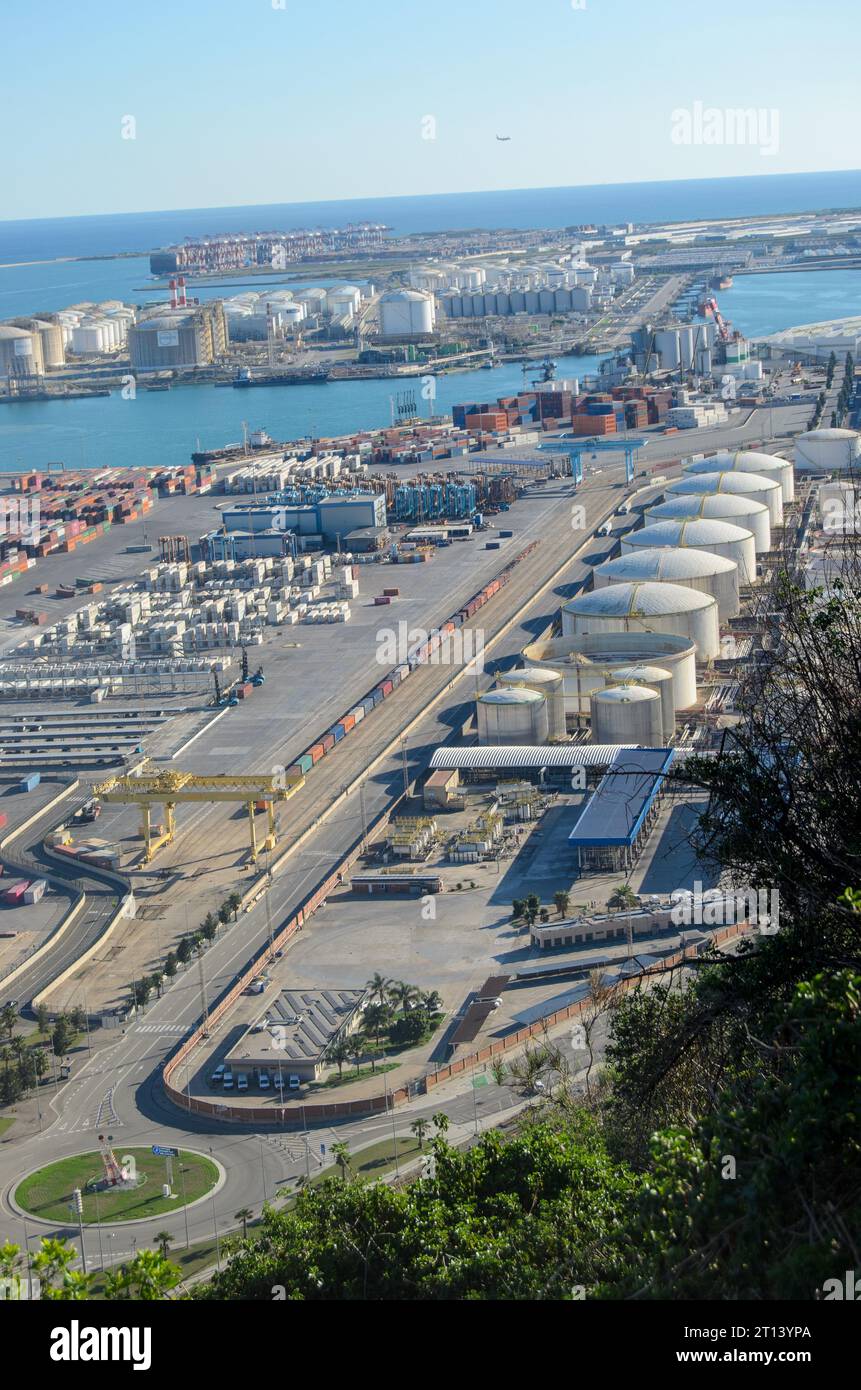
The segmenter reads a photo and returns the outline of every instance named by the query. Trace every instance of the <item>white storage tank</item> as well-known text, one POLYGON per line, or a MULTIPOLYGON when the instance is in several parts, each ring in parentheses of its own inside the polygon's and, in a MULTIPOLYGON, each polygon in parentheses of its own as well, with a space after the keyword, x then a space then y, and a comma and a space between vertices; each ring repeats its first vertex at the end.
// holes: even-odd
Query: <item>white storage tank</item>
POLYGON ((670 634, 656 633, 617 632, 571 637, 560 637, 529 643, 521 653, 524 662, 533 667, 546 666, 562 674, 566 715, 575 718, 589 713, 589 697, 594 690, 602 689, 618 668, 636 665, 657 665, 671 671, 673 678, 673 702, 676 710, 688 709, 696 704, 696 646, 690 639, 670 634))
POLYGON ((700 660, 704 661, 719 655, 719 624, 717 603, 712 597, 681 585, 644 582, 615 584, 574 597, 562 606, 562 636, 573 636, 615 631, 657 631, 687 637, 695 643, 700 660))
POLYGON ((694 366, 694 330, 692 326, 686 325, 679 329, 679 338, 681 365, 685 370, 692 370, 694 366))
POLYGON ((708 553, 729 559, 737 566, 740 584, 752 584, 756 577, 756 553, 753 535, 749 530, 721 520, 694 519, 690 520, 667 520, 653 523, 622 536, 621 541, 622 555, 655 548, 678 548, 708 553))
POLYGON ((644 663, 632 665, 621 665, 607 672, 606 683, 608 687, 620 685, 627 686, 644 686, 656 690, 661 698, 662 718, 662 744, 669 744, 675 735, 675 713, 674 680, 672 672, 662 667, 644 663))
POLYGON ((498 674, 499 686, 514 689, 531 689, 544 695, 547 709, 548 732, 549 738, 564 738, 566 731, 565 711, 562 674, 550 669, 527 666, 498 674))
POLYGON ((696 494, 688 496, 674 495, 661 503, 646 509, 645 516, 649 523, 667 520, 704 519, 724 520, 752 533, 757 554, 769 552, 771 545, 770 512, 765 504, 735 494, 723 493, 711 495, 696 494))
POLYGON ((640 547, 593 569, 593 585, 597 589, 613 583, 644 582, 677 583, 710 595, 717 600, 720 621, 739 615, 740 608, 738 567, 734 561, 708 552, 681 548, 644 548, 640 547))
POLYGON ((734 495, 760 502, 767 506, 771 525, 778 526, 782 524, 783 516, 782 487, 778 480, 754 474, 722 471, 684 477, 670 484, 666 489, 665 497, 668 501, 672 496, 711 495, 734 495))
POLYGON ((547 705, 544 695, 533 689, 500 688, 481 694, 476 702, 478 736, 480 744, 516 744, 533 745, 546 743, 549 736, 547 705))
POLYGON ((435 317, 433 296, 414 290, 398 290, 382 295, 379 301, 380 332, 382 337, 395 338, 406 338, 433 334, 435 317))
POLYGON ((661 697, 657 691, 648 687, 636 685, 616 685, 595 693, 591 698, 592 741, 597 744, 617 744, 632 743, 647 747, 664 747, 661 697))
POLYGON ((755 451, 740 450, 732 452, 720 452, 714 455, 686 461, 681 468, 685 475, 694 475, 737 471, 775 479, 781 483, 783 503, 791 502, 795 495, 793 465, 789 460, 755 451))
POLYGON ((654 336, 654 349, 660 356, 662 370, 676 370, 681 362, 680 353, 679 332, 678 328, 671 328, 657 331, 654 336))
POLYGON ((799 435, 795 442, 795 467, 801 473, 844 472, 858 469, 861 456, 861 436, 856 431, 843 428, 821 428, 799 435))

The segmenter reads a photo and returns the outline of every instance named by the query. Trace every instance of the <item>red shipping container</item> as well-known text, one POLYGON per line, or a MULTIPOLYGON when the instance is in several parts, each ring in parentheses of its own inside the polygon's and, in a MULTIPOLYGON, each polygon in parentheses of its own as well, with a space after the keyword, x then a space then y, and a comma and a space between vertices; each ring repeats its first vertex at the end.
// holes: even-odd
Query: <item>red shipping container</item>
POLYGON ((321 742, 316 744, 308 750, 314 764, 316 764, 324 755, 326 750, 321 742))

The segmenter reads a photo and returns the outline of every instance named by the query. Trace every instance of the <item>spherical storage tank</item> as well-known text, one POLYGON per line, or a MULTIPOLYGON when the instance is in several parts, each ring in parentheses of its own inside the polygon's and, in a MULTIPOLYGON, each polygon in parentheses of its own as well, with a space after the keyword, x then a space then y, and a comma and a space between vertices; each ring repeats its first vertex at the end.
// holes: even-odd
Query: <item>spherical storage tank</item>
POLYGON ((795 442, 795 465, 799 472, 839 472, 858 468, 861 457, 861 436, 856 431, 840 428, 821 428, 799 435, 795 442))
POLYGON ((787 459, 754 451, 741 450, 733 452, 720 452, 711 456, 689 460, 682 465, 684 475, 695 475, 737 471, 775 479, 781 483, 783 503, 794 500, 794 473, 792 463, 787 459))
POLYGON ((476 703, 479 743, 484 744, 544 744, 548 738, 548 726, 547 705, 544 695, 533 689, 500 688, 481 694, 476 703))
POLYGON ((649 747, 663 747, 663 726, 661 697, 655 689, 636 685, 617 685, 595 693, 591 698, 592 742, 599 744, 633 743, 649 747))
POLYGON ((562 675, 554 670, 527 666, 498 674, 499 686, 514 689, 531 689, 544 695, 547 709, 548 731, 549 738, 564 737, 566 733, 565 711, 562 675))
MULTIPOLYGON (((612 632, 571 637, 560 637, 531 643, 522 650, 523 661, 533 667, 547 667, 562 674, 566 714, 574 718, 589 714, 591 694, 611 683, 620 670, 634 666, 664 668, 672 674, 674 710, 690 709, 696 702, 696 646, 689 638, 656 632, 612 632)), ((660 689, 660 679, 650 676, 646 683, 660 689)))
POLYGON ((614 584, 573 598, 562 606, 562 634, 568 636, 614 631, 651 631, 671 633, 687 637, 695 642, 700 660, 708 660, 719 653, 719 624, 717 603, 712 597, 678 584, 646 582, 614 584))
POLYGON ((703 552, 727 558, 736 564, 741 583, 754 583, 756 576, 756 554, 753 533, 741 527, 721 520, 696 519, 655 521, 639 530, 627 533, 621 540, 622 555, 657 548, 675 548, 703 552))
POLYGON ((659 666, 642 663, 630 665, 619 665, 606 673, 606 687, 623 686, 634 686, 647 687, 657 691, 661 700, 662 726, 661 745, 671 743, 675 733, 675 713, 674 678, 672 672, 659 666))
POLYGON ((384 294, 379 301, 379 311, 381 336, 397 338, 427 335, 433 333, 435 318, 433 297, 415 290, 401 290, 384 294))
POLYGON ((677 583, 716 598, 721 621, 736 616, 740 611, 738 567, 734 561, 708 552, 688 549, 648 548, 640 547, 593 569, 593 582, 596 590, 612 583, 641 582, 677 583))
POLYGON ((752 533, 756 554, 767 552, 771 546, 771 532, 769 509, 764 503, 733 494, 723 493, 711 495, 697 494, 686 496, 676 494, 668 497, 666 501, 646 509, 645 518, 649 523, 667 520, 681 521, 687 519, 716 519, 731 523, 752 533))
POLYGON ((723 471, 684 477, 667 486, 665 494, 667 500, 672 496, 709 495, 735 495, 761 502, 768 507, 771 525, 776 526, 782 524, 783 513, 782 489, 779 480, 754 474, 729 471, 723 471))

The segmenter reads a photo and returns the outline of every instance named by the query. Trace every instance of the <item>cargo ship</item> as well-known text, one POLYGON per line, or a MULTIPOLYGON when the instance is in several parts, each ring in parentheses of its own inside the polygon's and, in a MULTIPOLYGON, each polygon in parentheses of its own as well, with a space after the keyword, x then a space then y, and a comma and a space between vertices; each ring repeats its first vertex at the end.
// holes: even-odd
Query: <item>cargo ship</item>
POLYGON ((721 274, 715 274, 710 281, 710 288, 717 290, 723 290, 730 289, 734 284, 732 275, 725 273, 721 274))
POLYGON ((248 374, 242 374, 231 383, 234 388, 246 388, 262 386, 299 385, 324 384, 329 381, 329 371, 324 369, 318 369, 305 372, 273 373, 262 376, 252 376, 248 374))

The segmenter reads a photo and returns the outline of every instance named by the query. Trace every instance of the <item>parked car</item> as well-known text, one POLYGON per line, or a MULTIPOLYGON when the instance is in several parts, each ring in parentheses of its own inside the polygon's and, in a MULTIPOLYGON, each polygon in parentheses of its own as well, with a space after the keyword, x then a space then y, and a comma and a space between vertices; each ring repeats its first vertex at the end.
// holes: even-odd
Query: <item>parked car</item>
POLYGON ((293 1090, 298 1090, 301 1085, 301 1081, 298 1075, 292 1073, 288 1078, 288 1089, 293 1090))
POLYGON ((223 1080, 222 1084, 224 1090, 233 1090, 234 1081, 232 1073, 229 1069, 225 1069, 223 1076, 223 1080))
POLYGON ((267 1070, 260 1068, 258 1079, 259 1088, 262 1090, 268 1090, 271 1084, 269 1075, 267 1070))
POLYGON ((237 1073, 237 1091, 247 1091, 248 1087, 248 1076, 244 1073, 237 1073))
POLYGON ((222 1063, 217 1066, 210 1078, 210 1085, 217 1085, 221 1084, 224 1078, 226 1070, 225 1064, 222 1063))

